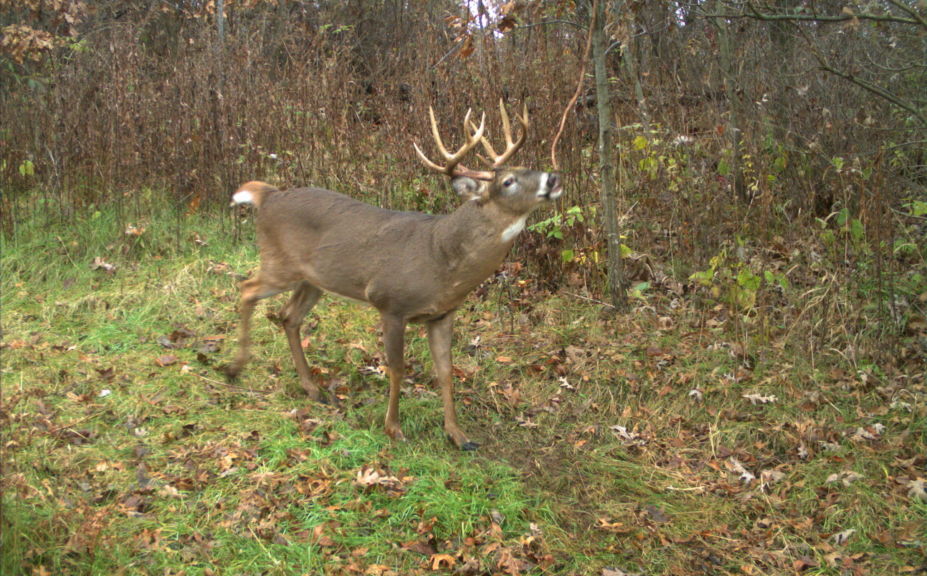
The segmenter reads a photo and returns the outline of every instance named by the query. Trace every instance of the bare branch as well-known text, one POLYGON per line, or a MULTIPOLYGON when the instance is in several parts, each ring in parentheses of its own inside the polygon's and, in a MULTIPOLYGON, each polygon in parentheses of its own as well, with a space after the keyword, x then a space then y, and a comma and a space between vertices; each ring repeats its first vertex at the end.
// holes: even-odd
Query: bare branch
POLYGON ((865 20, 886 23, 891 23, 920 26, 927 28, 927 22, 922 15, 900 2, 889 0, 894 5, 911 16, 910 18, 891 14, 862 13, 857 14, 848 12, 837 14, 829 14, 786 12, 777 13, 767 11, 750 2, 744 4, 745 11, 737 13, 702 13, 702 17, 716 19, 751 19, 763 21, 798 21, 832 23, 865 20))
POLYGON ((821 60, 821 69, 827 72, 844 79, 862 88, 871 93, 880 97, 913 115, 922 124, 927 128, 927 117, 917 109, 890 92, 881 87, 861 78, 857 77, 850 73, 837 69, 825 62, 821 60))

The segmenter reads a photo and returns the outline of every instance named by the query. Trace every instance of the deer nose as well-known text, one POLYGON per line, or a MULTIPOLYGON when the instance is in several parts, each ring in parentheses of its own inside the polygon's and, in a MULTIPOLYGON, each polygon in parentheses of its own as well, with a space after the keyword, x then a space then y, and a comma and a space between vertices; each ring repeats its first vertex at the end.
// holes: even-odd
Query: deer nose
POLYGON ((549 201, 558 199, 563 191, 561 177, 556 173, 549 173, 547 176, 547 189, 544 193, 545 198, 549 201))

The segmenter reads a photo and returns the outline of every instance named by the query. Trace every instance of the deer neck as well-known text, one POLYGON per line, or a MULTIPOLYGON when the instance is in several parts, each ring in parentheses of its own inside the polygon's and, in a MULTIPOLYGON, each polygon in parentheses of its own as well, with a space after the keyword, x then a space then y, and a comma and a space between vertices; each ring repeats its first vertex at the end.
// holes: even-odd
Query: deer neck
POLYGON ((476 201, 467 201, 454 212, 441 219, 437 225, 435 239, 436 247, 451 270, 471 271, 475 275, 483 274, 480 281, 493 272, 501 263, 525 225, 527 214, 518 214, 507 212, 491 202, 480 203, 476 201))

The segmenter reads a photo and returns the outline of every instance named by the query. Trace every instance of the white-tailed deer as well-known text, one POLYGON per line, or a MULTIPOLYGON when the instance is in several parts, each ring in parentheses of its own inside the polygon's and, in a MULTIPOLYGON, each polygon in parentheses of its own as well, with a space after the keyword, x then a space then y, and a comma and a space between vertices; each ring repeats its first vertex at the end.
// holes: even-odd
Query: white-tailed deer
POLYGON ((287 291, 295 292, 280 314, 301 385, 313 400, 320 400, 320 389, 312 376, 301 347, 300 326, 324 290, 373 305, 381 314, 390 386, 384 429, 391 438, 402 439, 398 410, 404 370, 404 334, 407 323, 424 323, 444 406, 444 430, 457 447, 468 451, 478 447, 458 425, 454 406, 451 349, 454 311, 466 297, 499 267, 532 210, 561 196, 561 179, 557 174, 503 166, 524 142, 529 124, 526 107, 520 117, 521 133, 514 142, 509 118, 500 102, 506 150, 499 155, 484 136, 485 114, 479 128, 471 124, 469 111, 463 123, 465 143, 453 154, 444 147, 433 112, 429 112, 434 140, 444 160, 442 165, 431 161, 415 146, 416 152, 427 166, 452 178, 452 187, 467 200, 454 213, 443 215, 390 211, 366 204, 341 194, 315 187, 281 191, 265 182, 246 182, 233 196, 233 204, 252 204, 258 209, 257 236, 260 254, 260 271, 241 285, 239 352, 227 371, 232 378, 238 375, 249 359, 249 324, 256 301, 287 291), (460 162, 480 142, 492 163, 490 172, 466 169, 460 162))

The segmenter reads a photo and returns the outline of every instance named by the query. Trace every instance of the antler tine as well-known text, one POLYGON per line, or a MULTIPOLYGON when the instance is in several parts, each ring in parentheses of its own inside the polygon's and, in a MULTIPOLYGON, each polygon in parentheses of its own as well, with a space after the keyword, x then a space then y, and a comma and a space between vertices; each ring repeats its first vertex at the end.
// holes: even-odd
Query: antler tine
POLYGON ((530 125, 528 118, 527 102, 523 102, 523 111, 522 115, 516 114, 516 118, 522 126, 522 130, 517 140, 513 142, 512 137, 510 117, 506 111, 502 100, 500 98, 500 109, 503 125, 503 133, 506 143, 506 149, 501 156, 493 153, 494 160, 492 168, 497 168, 505 164, 511 156, 521 148, 526 139, 528 129, 530 125))
POLYGON ((462 166, 457 167, 464 157, 483 137, 485 130, 485 113, 481 119, 481 124, 471 135, 467 126, 473 127, 470 117, 473 110, 468 110, 463 122, 465 142, 455 153, 451 154, 443 143, 434 113, 433 108, 429 107, 432 134, 436 144, 446 163, 444 165, 440 165, 430 160, 413 141, 413 146, 417 154, 426 166, 434 170, 450 176, 468 175, 475 178, 484 179, 490 178, 485 172, 472 171, 462 166))
POLYGON ((500 97, 499 105, 501 118, 503 125, 503 133, 506 143, 508 149, 514 144, 511 137, 511 125, 509 116, 506 110, 502 99, 500 97))
MULTIPOLYGON (((429 106, 430 125, 433 137, 441 153, 446 159, 452 156, 448 151, 443 143, 434 113, 433 107, 429 106)), ((469 109, 467 115, 469 116, 470 112, 469 109)))
POLYGON ((446 171, 445 167, 439 165, 431 161, 420 149, 417 144, 413 142, 413 146, 415 151, 422 162, 428 167, 439 172, 443 173, 447 172, 446 171))
POLYGON ((503 126, 503 135, 506 145, 505 151, 501 154, 497 153, 488 138, 484 137, 481 138, 481 143, 487 155, 493 169, 503 166, 521 147, 524 144, 529 126, 527 107, 525 102, 522 115, 516 114, 516 118, 522 127, 522 131, 517 141, 513 141, 512 134, 510 117, 505 109, 503 101, 500 98, 500 113, 503 126))

